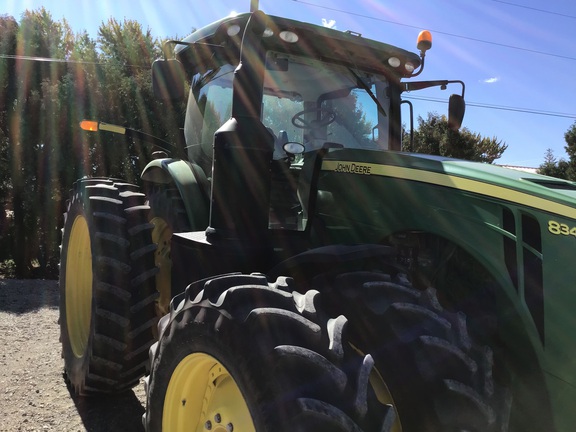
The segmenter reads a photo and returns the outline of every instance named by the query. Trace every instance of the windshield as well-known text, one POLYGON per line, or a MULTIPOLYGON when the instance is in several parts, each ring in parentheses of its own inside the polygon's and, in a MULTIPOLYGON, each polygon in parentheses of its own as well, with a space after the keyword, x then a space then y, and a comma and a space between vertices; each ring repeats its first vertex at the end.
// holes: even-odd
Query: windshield
MULTIPOLYGON (((362 71, 357 69, 284 53, 268 52, 265 65, 263 96, 261 107, 261 121, 274 138, 271 193, 270 229, 304 230, 308 222, 308 209, 312 184, 311 170, 314 164, 315 151, 326 146, 374 150, 388 150, 390 103, 388 96, 388 83, 384 77, 362 71), (287 154, 284 145, 289 142, 301 144, 292 148, 304 148, 304 154, 296 156, 287 154)), ((221 64, 215 68, 194 76, 187 108, 184 130, 189 158, 201 166, 210 178, 214 133, 232 116, 233 85, 236 65, 221 64)))
POLYGON ((361 71, 298 56, 269 52, 267 57, 262 108, 262 122, 276 136, 275 159, 284 156, 282 147, 285 142, 297 142, 303 144, 306 152, 313 151, 323 147, 326 142, 334 143, 339 147, 383 150, 388 148, 388 112, 390 104, 386 94, 387 82, 384 77, 365 73, 361 71))
MULTIPOLYGON (((268 52, 265 71, 261 118, 262 122, 275 137, 274 160, 286 157, 283 147, 286 142, 296 142, 302 144, 306 153, 322 148, 327 142, 337 147, 382 150, 388 149, 388 126, 390 102, 387 93, 388 83, 384 77, 363 72, 359 70, 294 55, 268 52)), ((185 133, 189 158, 209 168, 211 158, 213 133, 231 116, 232 88, 235 65, 225 64, 216 69, 194 77, 186 115, 185 133)))

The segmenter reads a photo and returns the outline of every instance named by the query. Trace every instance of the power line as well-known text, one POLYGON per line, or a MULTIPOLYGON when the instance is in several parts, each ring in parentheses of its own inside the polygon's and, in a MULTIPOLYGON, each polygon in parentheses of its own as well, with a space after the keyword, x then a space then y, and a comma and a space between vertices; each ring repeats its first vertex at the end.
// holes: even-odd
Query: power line
MULTIPOLYGON (((576 119, 576 114, 563 113, 557 112, 545 111, 526 108, 514 107, 480 103, 474 102, 466 101, 466 106, 499 110, 532 114, 563 118, 576 119)), ((438 103, 449 103, 444 99, 427 97, 415 96, 405 96, 406 99, 420 100, 438 103)))
MULTIPOLYGON (((429 29, 434 33, 471 41, 517 50, 542 55, 576 61, 576 57, 567 56, 559 54, 551 53, 502 43, 475 38, 437 30, 429 29)), ((420 30, 421 28, 417 26, 401 23, 399 22, 376 17, 343 10, 326 6, 316 4, 301 0, 292 0, 292 1, 310 6, 332 11, 346 14, 363 18, 387 23, 414 29, 420 30)))
MULTIPOLYGON (((0 54, 0 58, 17 60, 30 61, 42 62, 63 63, 76 64, 99 65, 106 65, 111 63, 105 62, 94 62, 78 60, 64 59, 46 57, 32 56, 18 55, 0 54)), ((150 66, 137 65, 133 64, 126 64, 122 66, 127 66, 133 68, 150 69, 150 66)))
POLYGON ((509 2, 500 0, 489 0, 498 3, 505 4, 511 6, 530 10, 535 11, 541 13, 549 14, 563 17, 572 19, 576 19, 576 16, 560 13, 555 12, 547 10, 541 9, 536 8, 509 2))
POLYGON ((63 59, 44 57, 33 56, 17 55, 0 54, 0 58, 9 59, 31 61, 44 62, 67 63, 89 64, 94 65, 100 65, 105 63, 71 60, 69 59, 63 59))

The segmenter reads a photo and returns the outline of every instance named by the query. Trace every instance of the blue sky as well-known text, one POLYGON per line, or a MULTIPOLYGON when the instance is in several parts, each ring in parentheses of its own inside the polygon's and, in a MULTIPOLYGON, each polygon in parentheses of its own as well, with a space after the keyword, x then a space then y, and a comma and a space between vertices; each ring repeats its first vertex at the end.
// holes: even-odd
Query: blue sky
MULTIPOLYGON (((509 146, 497 163, 536 167, 542 163, 547 149, 552 149, 557 158, 566 158, 564 134, 576 121, 576 44, 573 30, 576 25, 576 2, 561 0, 419 0, 260 0, 260 8, 269 14, 283 16, 320 25, 327 24, 344 31, 351 30, 364 36, 414 51, 419 30, 429 29, 433 36, 433 46, 426 56, 426 67, 419 80, 446 79, 463 80, 466 84, 467 110, 463 126, 486 137, 497 137, 509 146), (548 115, 528 113, 520 111, 536 111, 548 115)), ((110 17, 136 20, 158 37, 181 37, 232 12, 247 12, 251 1, 213 0, 164 1, 149 0, 4 0, 0 13, 14 16, 18 21, 25 9, 33 10, 43 6, 50 12, 54 20, 66 19, 75 32, 86 30, 93 38, 97 37, 98 26, 110 17)), ((416 115, 426 117, 428 112, 447 113, 447 100, 451 90, 459 92, 459 86, 445 91, 430 89, 414 93, 415 97, 435 100, 412 100, 416 115)))

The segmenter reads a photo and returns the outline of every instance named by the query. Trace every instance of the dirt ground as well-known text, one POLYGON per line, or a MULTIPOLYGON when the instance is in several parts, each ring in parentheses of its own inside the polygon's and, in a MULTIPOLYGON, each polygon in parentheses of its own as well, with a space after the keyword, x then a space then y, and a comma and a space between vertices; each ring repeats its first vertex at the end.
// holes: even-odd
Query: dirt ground
POLYGON ((0 279, 0 431, 143 431, 141 420, 145 405, 145 396, 142 382, 134 390, 112 397, 82 398, 71 394, 64 380, 59 335, 58 314, 58 281, 0 279))

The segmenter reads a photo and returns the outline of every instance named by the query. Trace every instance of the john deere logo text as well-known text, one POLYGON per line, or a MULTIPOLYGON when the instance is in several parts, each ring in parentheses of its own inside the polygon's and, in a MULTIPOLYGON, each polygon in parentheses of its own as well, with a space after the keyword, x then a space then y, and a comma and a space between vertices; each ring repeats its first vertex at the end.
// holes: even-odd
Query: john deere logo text
POLYGON ((371 166, 362 164, 350 163, 338 163, 334 171, 336 172, 345 173, 359 174, 366 175, 371 175, 371 166))

